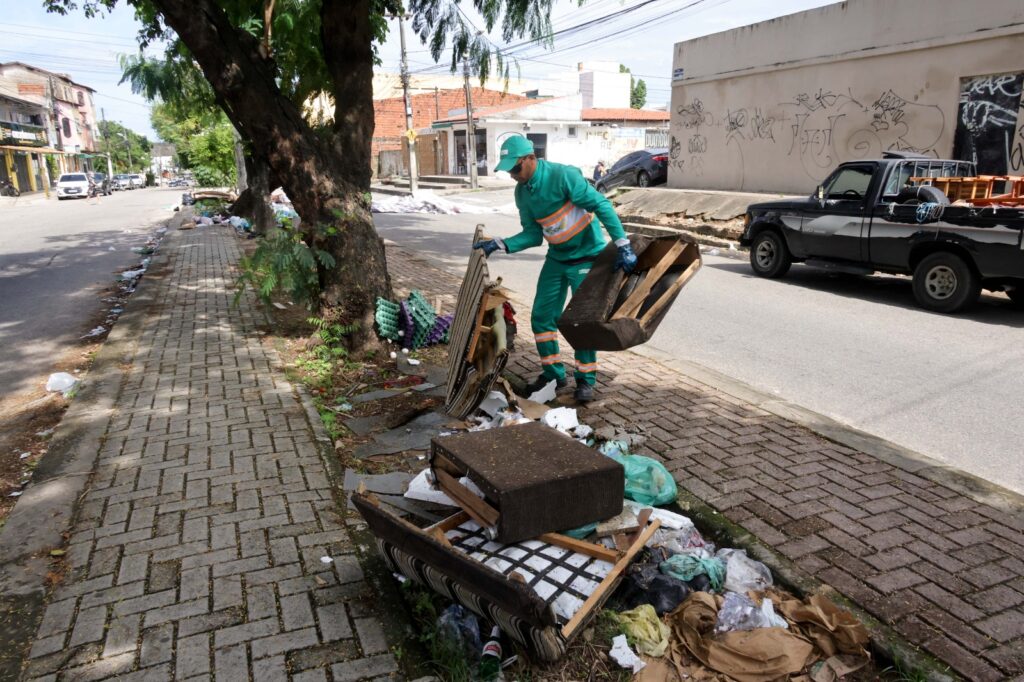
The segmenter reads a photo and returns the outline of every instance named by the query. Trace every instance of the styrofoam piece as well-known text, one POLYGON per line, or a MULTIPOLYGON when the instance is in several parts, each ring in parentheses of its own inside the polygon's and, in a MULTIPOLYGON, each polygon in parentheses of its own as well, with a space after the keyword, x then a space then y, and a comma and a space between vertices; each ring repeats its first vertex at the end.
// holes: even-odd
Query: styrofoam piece
POLYGON ((553 401, 556 396, 557 381, 552 380, 541 389, 535 392, 527 398, 531 401, 544 404, 553 401))
POLYGON ((502 393, 498 391, 491 391, 480 405, 479 409, 490 416, 495 417, 499 410, 508 407, 508 402, 506 396, 502 393))
POLYGON ((560 407, 549 410, 541 419, 542 423, 552 428, 554 428, 566 433, 579 426, 576 408, 560 407))
POLYGON ((609 652, 609 654, 622 668, 631 670, 635 674, 641 671, 646 665, 629 646, 625 635, 619 635, 612 639, 613 646, 609 652))
POLYGON ((624 507, 628 507, 637 514, 643 509, 652 508, 651 519, 658 519, 661 523, 661 527, 676 530, 680 530, 693 527, 694 525, 688 517, 666 510, 646 505, 628 499, 624 501, 624 507))
MULTIPOLYGON (((409 482, 408 489, 404 494, 405 498, 454 507, 459 506, 442 491, 433 487, 429 480, 429 468, 422 471, 409 482)), ((459 482, 466 486, 469 490, 482 499, 486 496, 468 477, 462 477, 459 482)))

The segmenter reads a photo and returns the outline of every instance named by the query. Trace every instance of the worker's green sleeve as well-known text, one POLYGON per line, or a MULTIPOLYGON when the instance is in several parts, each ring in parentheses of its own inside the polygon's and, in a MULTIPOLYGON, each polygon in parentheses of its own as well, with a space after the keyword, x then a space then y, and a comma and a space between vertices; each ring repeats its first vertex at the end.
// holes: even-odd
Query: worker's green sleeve
POLYGON ((572 203, 583 209, 594 213, 613 240, 627 238, 621 222, 609 200, 586 181, 579 170, 573 167, 563 174, 566 193, 572 203))
POLYGON ((519 212, 522 229, 520 233, 504 239, 503 242, 508 253, 514 253, 541 245, 544 240, 541 226, 534 220, 529 212, 524 210, 520 203, 519 192, 516 192, 516 202, 519 212))

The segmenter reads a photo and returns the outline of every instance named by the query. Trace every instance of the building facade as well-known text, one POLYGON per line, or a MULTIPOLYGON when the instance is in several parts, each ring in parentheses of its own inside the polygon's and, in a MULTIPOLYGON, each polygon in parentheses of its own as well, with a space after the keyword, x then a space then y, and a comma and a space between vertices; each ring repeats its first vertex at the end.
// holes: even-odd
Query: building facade
POLYGON ((46 190, 53 179, 51 169, 56 173, 92 169, 91 157, 99 148, 99 135, 92 89, 74 82, 69 77, 19 62, 0 63, 0 162, 0 177, 11 182, 22 192, 46 190))
POLYGON ((935 157, 977 161, 979 174, 1024 174, 1024 113, 1021 98, 1024 87, 1024 4, 1017 0, 988 0, 982 4, 928 0, 851 0, 676 44, 673 67, 669 187, 808 193, 841 161, 878 157, 887 150, 913 151, 935 157))

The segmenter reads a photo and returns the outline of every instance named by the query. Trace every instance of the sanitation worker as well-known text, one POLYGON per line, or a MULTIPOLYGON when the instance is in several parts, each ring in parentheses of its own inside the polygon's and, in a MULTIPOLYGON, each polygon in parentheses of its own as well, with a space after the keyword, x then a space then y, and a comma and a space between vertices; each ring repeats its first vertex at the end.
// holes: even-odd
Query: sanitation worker
MULTIPOLYGON (((538 281, 531 320, 535 341, 543 370, 541 376, 527 386, 527 396, 555 381, 557 389, 567 387, 566 371, 560 353, 557 327, 569 290, 575 291, 589 273, 593 262, 607 244, 601 226, 609 233, 619 251, 615 268, 630 272, 636 267, 637 258, 610 201, 588 183, 577 168, 536 158, 533 143, 519 135, 508 138, 502 145, 496 171, 508 171, 516 182, 515 199, 523 229, 520 233, 505 239, 489 239, 473 244, 488 256, 499 250, 514 253, 548 242, 548 250, 538 281)), ((595 350, 575 349, 575 400, 582 403, 593 400, 597 366, 595 350)))

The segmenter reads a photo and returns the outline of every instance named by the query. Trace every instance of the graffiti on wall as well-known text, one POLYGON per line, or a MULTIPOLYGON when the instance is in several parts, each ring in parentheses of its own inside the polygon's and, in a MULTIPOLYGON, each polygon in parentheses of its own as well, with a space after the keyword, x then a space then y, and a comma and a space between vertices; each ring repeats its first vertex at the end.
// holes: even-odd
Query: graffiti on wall
POLYGON ((1002 175, 1024 171, 1024 124, 1022 94, 1024 90, 1024 73, 965 78, 961 84, 956 131, 954 141, 954 154, 957 158, 976 162, 980 174, 1002 175))
POLYGON ((790 98, 778 103, 753 103, 748 107, 730 108, 718 114, 707 111, 698 99, 678 105, 675 112, 672 150, 677 152, 669 163, 686 177, 695 176, 693 161, 709 153, 724 154, 739 189, 744 183, 746 159, 767 154, 779 155, 797 161, 807 177, 816 181, 840 161, 877 157, 887 150, 908 151, 938 157, 937 147, 946 129, 946 116, 938 105, 920 102, 893 89, 877 90, 868 97, 858 98, 849 90, 842 92, 825 88, 794 93, 790 98))

